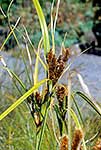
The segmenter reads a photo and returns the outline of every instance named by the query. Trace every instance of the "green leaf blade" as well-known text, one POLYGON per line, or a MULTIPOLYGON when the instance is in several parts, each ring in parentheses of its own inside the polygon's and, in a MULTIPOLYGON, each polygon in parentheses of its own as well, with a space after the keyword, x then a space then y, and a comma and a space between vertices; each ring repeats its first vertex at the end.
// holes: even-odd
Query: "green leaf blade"
POLYGON ((43 80, 42 80, 35 85, 22 96, 14 103, 5 111, 0 115, 0 120, 2 120, 4 118, 12 111, 18 106, 27 98, 31 95, 34 91, 35 90, 45 82, 49 79, 45 79, 43 80))
POLYGON ((43 38, 44 47, 44 51, 45 55, 49 52, 50 48, 49 39, 48 30, 44 15, 41 7, 38 0, 32 0, 33 2, 38 15, 41 27, 43 38))

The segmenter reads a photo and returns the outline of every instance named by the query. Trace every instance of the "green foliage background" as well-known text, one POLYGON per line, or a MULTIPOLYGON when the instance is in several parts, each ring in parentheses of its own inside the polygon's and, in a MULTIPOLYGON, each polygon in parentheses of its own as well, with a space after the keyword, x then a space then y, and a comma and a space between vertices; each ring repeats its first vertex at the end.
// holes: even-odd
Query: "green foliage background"
MULTIPOLYGON (((57 19, 57 24, 55 36, 55 41, 57 46, 60 46, 62 42, 64 39, 65 34, 67 31, 67 36, 65 41, 65 45, 66 47, 70 46, 75 43, 77 43, 80 39, 80 37, 78 37, 77 31, 82 32, 87 32, 92 29, 93 21, 93 15, 92 2, 90 1, 91 2, 82 3, 78 0, 74 1, 74 0, 65 1, 67 0, 62 0, 60 4, 58 20, 57 19)), ((31 39, 35 46, 37 47, 38 43, 38 39, 40 39, 41 35, 40 28, 37 15, 36 16, 36 12, 31 3, 31 0, 25 1, 19 0, 15 0, 17 1, 14 1, 12 6, 10 10, 10 20, 13 25, 16 21, 18 16, 21 16, 20 29, 23 32, 21 25, 23 24, 26 26, 29 33, 31 37, 31 39)), ((46 1, 40 0, 40 3, 43 9, 45 16, 47 24, 48 26, 50 23, 50 16, 52 0, 44 0, 46 1)), ((7 12, 7 9, 10 2, 10 0, 1 0, 0 3, 6 15, 7 12)), ((5 27, 8 26, 7 19, 8 18, 4 18, 3 15, 0 15, 0 24, 5 27)), ((56 2, 55 0, 54 11, 55 13, 56 7, 56 2)))

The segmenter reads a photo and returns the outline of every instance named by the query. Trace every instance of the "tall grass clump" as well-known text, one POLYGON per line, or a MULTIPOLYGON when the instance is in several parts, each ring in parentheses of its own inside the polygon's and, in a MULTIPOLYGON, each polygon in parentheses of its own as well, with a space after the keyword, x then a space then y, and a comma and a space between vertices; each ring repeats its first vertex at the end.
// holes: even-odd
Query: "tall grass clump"
MULTIPOLYGON (((86 135, 85 130, 85 125, 83 115, 81 109, 78 104, 77 100, 85 101, 97 114, 101 118, 101 111, 100 106, 94 102, 92 97, 87 86, 84 81, 81 75, 75 71, 74 72, 71 70, 71 66, 74 60, 72 62, 68 62, 71 56, 70 48, 65 48, 63 43, 61 47, 61 52, 57 57, 56 52, 55 41, 54 37, 55 33, 55 28, 58 15, 59 7, 60 0, 58 0, 57 7, 56 16, 54 20, 52 14, 54 4, 54 0, 51 9, 51 28, 48 28, 45 19, 42 9, 38 0, 32 0, 38 16, 42 32, 42 36, 39 42, 37 50, 34 47, 31 41, 26 28, 23 26, 25 34, 22 34, 22 38, 23 38, 26 44, 26 50, 27 60, 20 45, 19 40, 15 33, 15 29, 21 35, 19 28, 17 27, 20 20, 19 18, 14 26, 10 25, 10 32, 8 36, 5 40, 0 49, 3 50, 4 45, 12 34, 14 37, 21 53, 20 54, 24 64, 25 68, 25 72, 26 82, 20 79, 19 75, 9 68, 5 61, 6 58, 0 56, 0 60, 2 64, 2 69, 6 70, 15 87, 19 94, 18 93, 19 98, 16 100, 13 99, 13 95, 12 98, 13 104, 0 114, 0 120, 3 125, 3 121, 9 133, 7 144, 10 149, 14 149, 20 148, 20 144, 22 140, 23 145, 23 149, 30 149, 41 150, 50 149, 57 150, 55 149, 66 150, 78 150, 82 149, 87 150, 88 146, 87 144, 91 141, 87 139, 85 140, 86 135), (20 121, 24 126, 19 125, 19 127, 14 129, 13 122, 11 128, 8 126, 6 121, 9 120, 8 123, 13 117, 13 110, 16 111, 17 116, 19 119, 16 118, 16 121, 20 121), (82 88, 83 88, 83 92, 81 91, 72 91, 72 84, 73 86, 72 79, 74 75, 77 76, 82 88), (66 72, 68 77, 67 79, 68 83, 67 85, 62 84, 59 82, 62 77, 66 72), (40 65, 43 69, 44 74, 43 79, 39 81, 39 73, 40 69, 40 65), (18 142, 16 135, 11 133, 16 133, 17 135, 18 130, 23 131, 24 139, 21 133, 20 132, 18 142), (48 29, 51 30, 52 36, 51 34, 52 40, 52 45, 50 45, 50 40, 48 32, 48 29), (33 68, 33 52, 35 55, 35 63, 33 68), (40 54, 44 48, 44 57, 42 58, 40 54), (27 143, 23 143, 24 140, 27 143), (19 143, 19 146, 16 144, 19 143), (25 110, 28 109, 28 111, 25 110)), ((9 17, 9 11, 12 4, 11 3, 8 12, 9 17)))

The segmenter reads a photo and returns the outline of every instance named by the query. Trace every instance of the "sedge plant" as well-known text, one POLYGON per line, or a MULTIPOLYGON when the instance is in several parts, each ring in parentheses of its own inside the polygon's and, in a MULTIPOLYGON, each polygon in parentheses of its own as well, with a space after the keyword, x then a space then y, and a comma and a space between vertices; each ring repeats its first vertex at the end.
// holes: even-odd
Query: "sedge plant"
MULTIPOLYGON (((25 72, 28 82, 31 86, 27 86, 14 71, 11 70, 7 65, 4 58, 1 55, 0 60, 2 64, 2 69, 6 70, 14 85, 18 91, 20 96, 13 104, 0 114, 0 121, 7 119, 6 116, 12 114, 14 110, 24 104, 24 100, 27 107, 29 112, 29 114, 34 122, 31 126, 34 126, 34 132, 29 130, 30 125, 28 125, 28 134, 30 138, 29 143, 32 139, 35 141, 30 149, 43 150, 47 149, 47 144, 51 143, 48 148, 51 149, 71 150, 83 148, 85 150, 87 150, 87 147, 85 139, 85 135, 83 130, 85 127, 83 116, 76 100, 78 94, 79 99, 84 101, 93 108, 93 109, 101 118, 101 111, 100 107, 93 101, 88 89, 87 85, 85 84, 81 75, 75 72, 76 77, 77 76, 80 83, 82 87, 84 92, 78 91, 72 91, 72 75, 71 66, 74 62, 67 63, 70 57, 71 53, 69 48, 65 48, 64 43, 62 46, 60 55, 56 56, 55 38, 54 38, 56 23, 58 15, 60 0, 58 0, 55 21, 53 18, 52 13, 54 5, 54 0, 53 2, 51 12, 51 22, 52 44, 54 45, 50 46, 49 33, 44 14, 38 0, 32 0, 38 16, 42 33, 42 37, 39 42, 38 49, 36 50, 33 45, 28 34, 27 30, 24 25, 23 28, 26 33, 21 35, 26 44, 26 54, 28 58, 26 61, 22 50, 20 46, 19 40, 15 33, 15 29, 20 35, 21 33, 17 27, 20 20, 19 18, 14 26, 11 26, 9 21, 10 30, 11 30, 9 34, 1 46, 0 51, 2 51, 5 44, 11 35, 13 35, 21 52, 22 57, 25 67, 25 72), (59 82, 65 72, 68 72, 68 85, 60 84, 59 82), (43 67, 44 73, 45 78, 39 81, 39 66, 43 67), (33 68, 32 56, 33 58, 32 51, 36 57, 35 64, 33 68), (44 50, 44 56, 45 57, 41 58, 40 54, 43 48, 44 50), (73 122, 75 125, 75 133, 72 127, 73 122), (67 141, 66 146, 63 146, 65 141, 67 141), (59 141, 61 136, 62 141, 63 142, 59 141), (26 43, 29 42, 30 46, 26 43), (78 142, 75 142, 78 138, 78 142), (72 106, 74 105, 76 109, 72 106), (62 136, 65 134, 67 136, 62 136), (46 137, 48 139, 46 142, 46 137), (74 132, 74 135, 71 133, 74 132)), ((10 143, 12 127, 9 130, 9 143, 10 143)), ((12 1, 9 7, 8 12, 8 20, 9 18, 9 11, 13 1, 12 1)), ((20 113, 19 116, 20 118, 20 113)))

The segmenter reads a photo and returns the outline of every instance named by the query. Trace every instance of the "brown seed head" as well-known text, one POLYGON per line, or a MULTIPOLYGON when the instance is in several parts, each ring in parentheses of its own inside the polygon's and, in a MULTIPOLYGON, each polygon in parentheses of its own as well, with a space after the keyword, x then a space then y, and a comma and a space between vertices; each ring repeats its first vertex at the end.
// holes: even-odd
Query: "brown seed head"
POLYGON ((49 80, 50 78, 53 82, 54 85, 55 83, 55 77, 56 79, 55 74, 55 70, 56 64, 57 64, 55 55, 54 55, 52 50, 49 50, 51 51, 47 54, 47 58, 48 70, 48 74, 49 80))
POLYGON ((83 133, 81 129, 76 129, 74 133, 72 144, 72 150, 78 150, 78 147, 80 150, 81 142, 83 137, 83 133))
POLYGON ((65 95, 66 96, 68 96, 68 91, 67 87, 63 85, 59 85, 58 87, 57 85, 56 92, 57 97, 59 104, 60 108, 62 108, 65 95))
POLYGON ((39 92, 36 92, 35 95, 36 102, 40 107, 40 105, 42 101, 42 97, 39 92))
POLYGON ((68 91, 67 87, 63 85, 59 85, 58 87, 57 85, 56 91, 57 99, 62 99, 63 100, 65 96, 68 96, 68 91))
POLYGON ((47 60, 46 58, 48 65, 55 64, 56 64, 56 59, 54 54, 53 53, 52 48, 47 55, 47 60))
POLYGON ((100 137, 93 148, 93 150, 101 150, 101 139, 100 137))
POLYGON ((58 80, 61 75, 65 67, 65 64, 62 60, 61 62, 57 63, 55 70, 55 75, 58 80))
POLYGON ((63 48, 62 50, 63 60, 64 62, 68 61, 68 60, 70 56, 70 49, 68 48, 63 48))
POLYGON ((60 146, 60 150, 68 150, 68 138, 65 134, 61 139, 60 146))
POLYGON ((63 55, 60 55, 56 60, 56 57, 53 53, 52 48, 48 54, 47 53, 47 58, 48 70, 48 74, 49 80, 50 78, 53 82, 53 85, 57 82, 63 71, 65 67, 66 61, 68 60, 69 56, 69 49, 65 49, 62 54, 63 55))

